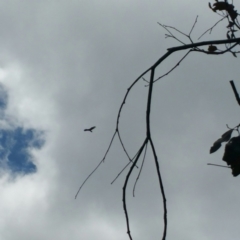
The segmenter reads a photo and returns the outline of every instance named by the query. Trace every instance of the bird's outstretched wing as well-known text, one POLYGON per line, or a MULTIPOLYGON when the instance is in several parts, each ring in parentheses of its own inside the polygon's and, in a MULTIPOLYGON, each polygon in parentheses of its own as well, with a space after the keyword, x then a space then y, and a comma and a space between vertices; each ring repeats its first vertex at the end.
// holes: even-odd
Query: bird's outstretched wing
POLYGON ((88 129, 84 129, 84 131, 88 131, 93 132, 91 131, 97 127, 95 126, 92 127, 88 129))

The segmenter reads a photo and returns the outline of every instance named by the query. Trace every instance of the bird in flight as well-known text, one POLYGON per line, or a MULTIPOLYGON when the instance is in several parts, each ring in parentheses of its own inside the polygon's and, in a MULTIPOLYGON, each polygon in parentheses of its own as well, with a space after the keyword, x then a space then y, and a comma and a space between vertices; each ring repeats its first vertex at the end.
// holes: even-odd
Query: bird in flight
POLYGON ((84 131, 88 131, 93 132, 91 131, 97 127, 95 126, 92 127, 88 129, 84 129, 84 131))

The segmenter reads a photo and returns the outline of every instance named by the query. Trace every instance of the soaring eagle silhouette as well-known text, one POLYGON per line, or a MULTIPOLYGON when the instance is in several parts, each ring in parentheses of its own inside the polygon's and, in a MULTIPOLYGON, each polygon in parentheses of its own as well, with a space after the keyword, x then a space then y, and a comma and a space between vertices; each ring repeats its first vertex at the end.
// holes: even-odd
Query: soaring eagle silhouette
POLYGON ((93 132, 91 131, 97 127, 95 126, 92 127, 88 129, 84 129, 84 131, 88 131, 93 132))

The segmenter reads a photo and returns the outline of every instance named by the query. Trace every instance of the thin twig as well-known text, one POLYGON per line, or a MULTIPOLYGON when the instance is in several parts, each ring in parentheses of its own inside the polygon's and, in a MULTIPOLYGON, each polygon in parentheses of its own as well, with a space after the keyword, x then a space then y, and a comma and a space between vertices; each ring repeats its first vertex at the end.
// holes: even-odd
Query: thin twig
MULTIPOLYGON (((118 133, 118 137, 122 146, 122 147, 128 158, 131 163, 132 161, 132 160, 127 152, 122 140, 120 134, 119 130, 116 132, 118 133)), ((137 164, 136 167, 137 168, 138 168, 137 164)))
POLYGON ((230 168, 232 167, 221 165, 208 163, 207 165, 217 166, 221 167, 230 168))
POLYGON ((197 16, 193 25, 188 35, 190 37, 191 34, 197 22, 198 16, 197 16))
MULTIPOLYGON (((166 30, 170 35, 166 34, 164 35, 167 37, 172 37, 173 38, 184 45, 186 44, 172 34, 172 32, 167 28, 170 28, 170 27, 162 24, 158 22, 158 24, 166 30)), ((175 29, 174 30, 181 32, 179 30, 175 29)), ((174 27, 171 27, 171 29, 172 28, 174 27)), ((184 33, 183 35, 185 35, 184 33)))
POLYGON ((133 197, 135 197, 135 191, 136 185, 138 181, 142 171, 145 159, 147 150, 147 146, 148 146, 146 143, 145 150, 142 162, 138 175, 135 181, 135 183, 133 189, 133 197))
POLYGON ((159 77, 155 80, 153 81, 155 82, 166 76, 170 73, 177 67, 180 65, 180 64, 187 56, 192 50, 189 50, 180 60, 175 66, 166 73, 159 77))
POLYGON ((185 43, 175 36, 169 29, 172 29, 177 32, 181 34, 189 39, 192 44, 193 42, 191 38, 191 34, 197 22, 197 20, 198 16, 197 16, 193 25, 189 33, 190 34, 186 34, 178 29, 174 27, 170 26, 164 25, 158 22, 158 24, 166 30, 170 35, 166 34, 165 35, 167 39, 167 37, 171 37, 173 38, 179 42, 185 45, 185 43))
POLYGON ((130 176, 132 172, 135 165, 136 165, 143 150, 143 149, 147 143, 148 141, 146 138, 143 144, 139 150, 139 152, 128 173, 125 180, 123 188, 123 200, 122 198, 123 203, 123 207, 125 215, 127 227, 127 233, 129 237, 130 240, 132 240, 132 236, 131 235, 129 221, 127 208, 126 201, 126 190, 129 179, 130 176))
POLYGON ((142 78, 145 82, 149 83, 149 81, 147 81, 143 76, 142 78))
POLYGON ((162 26, 166 29, 169 28, 174 30, 187 37, 188 37, 190 36, 186 34, 176 28, 171 26, 164 25, 162 26))
POLYGON ((87 177, 83 182, 79 188, 75 196, 75 200, 76 199, 80 191, 86 182, 91 176, 98 168, 104 161, 107 155, 107 154, 109 151, 113 141, 116 134, 116 130, 115 133, 114 133, 109 145, 109 146, 103 158, 99 163, 94 169, 87 177))
POLYGON ((209 31, 209 33, 210 35, 212 31, 215 26, 220 22, 224 20, 227 16, 224 16, 223 18, 218 21, 210 28, 203 33, 198 39, 198 40, 203 36, 209 31))
POLYGON ((123 168, 114 179, 111 183, 112 185, 122 173, 130 164, 133 160, 134 162, 134 160, 138 154, 139 153, 139 149, 138 151, 132 159, 131 158, 132 161, 127 163, 123 168))

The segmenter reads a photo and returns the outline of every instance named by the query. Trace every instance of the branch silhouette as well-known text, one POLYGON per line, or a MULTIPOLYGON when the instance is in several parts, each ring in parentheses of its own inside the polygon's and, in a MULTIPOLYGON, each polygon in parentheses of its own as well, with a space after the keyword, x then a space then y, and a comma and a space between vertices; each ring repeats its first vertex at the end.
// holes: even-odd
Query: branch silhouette
POLYGON ((230 83, 234 93, 236 99, 239 105, 240 105, 240 100, 239 95, 236 88, 233 80, 231 80, 230 83))
MULTIPOLYGON (((150 144, 152 154, 153 154, 160 191, 162 196, 163 206, 163 231, 162 240, 165 240, 167 235, 167 199, 166 199, 164 186, 161 174, 159 161, 151 135, 151 126, 150 122, 153 88, 158 80, 166 76, 179 66, 182 61, 193 52, 199 52, 210 55, 219 55, 231 52, 235 58, 238 51, 233 52, 233 49, 240 44, 240 38, 235 37, 233 28, 227 31, 233 34, 229 37, 227 34, 227 39, 206 41, 196 42, 194 43, 191 37, 191 34, 197 22, 197 16, 188 35, 186 34, 176 28, 158 23, 162 27, 167 31, 166 37, 170 37, 181 43, 182 45, 170 48, 167 49, 166 53, 161 56, 155 63, 136 78, 128 88, 124 96, 119 108, 116 121, 116 127, 106 152, 102 160, 98 164, 96 168, 88 175, 81 185, 75 197, 76 198, 85 183, 104 161, 109 151, 116 136, 118 137, 122 148, 129 160, 129 161, 121 171, 117 175, 111 184, 115 182, 118 177, 123 173, 123 171, 129 167, 123 186, 122 193, 122 199, 127 228, 127 233, 130 240, 132 240, 132 237, 128 212, 127 205, 126 193, 130 177, 134 169, 137 168, 137 164, 143 153, 143 161, 133 188, 133 197, 137 182, 141 174, 148 144, 150 144), (148 83, 148 89, 146 115, 146 135, 141 146, 139 148, 135 156, 132 159, 127 152, 124 144, 120 135, 119 129, 120 119, 123 107, 132 89, 141 79, 142 79, 148 83), (155 78, 155 70, 162 62, 175 52, 183 51, 187 49, 187 53, 179 60, 175 66, 171 68, 168 72, 157 78, 155 78), (173 34, 171 30, 176 31, 177 33, 187 37, 190 43, 186 44, 173 34), (226 49, 221 50, 216 47, 218 45, 224 45, 226 49), (149 81, 144 78, 147 73, 151 72, 149 81), (208 49, 200 48, 208 45, 208 49)), ((238 24, 237 20, 234 16, 235 12, 227 9, 227 14, 221 15, 222 19, 201 35, 200 38, 208 32, 211 33, 213 28, 220 22, 226 18, 233 27, 238 24)), ((233 84, 231 83, 237 100, 240 106, 240 100, 234 89, 233 84)), ((211 8, 214 12, 219 10, 219 4, 217 9, 215 4, 211 8)))

